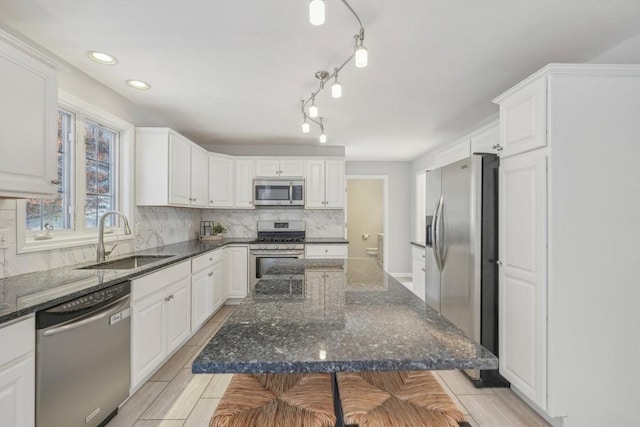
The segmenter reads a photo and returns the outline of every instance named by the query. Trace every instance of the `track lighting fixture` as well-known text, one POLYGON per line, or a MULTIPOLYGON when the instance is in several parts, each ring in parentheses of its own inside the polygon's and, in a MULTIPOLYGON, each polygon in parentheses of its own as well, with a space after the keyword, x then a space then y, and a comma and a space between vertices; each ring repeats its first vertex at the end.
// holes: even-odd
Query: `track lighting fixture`
POLYGON ((315 26, 319 26, 325 23, 325 7, 324 0, 311 0, 309 4, 309 19, 311 24, 315 26))
POLYGON ((342 86, 338 81, 338 75, 337 68, 335 68, 334 71, 334 75, 335 81, 333 85, 331 87, 331 93, 333 98, 338 98, 342 97, 342 86))
MULTIPOLYGON (((359 17, 346 0, 340 0, 355 17, 359 25, 359 32, 354 36, 355 40, 355 48, 353 53, 338 67, 334 67, 334 71, 330 74, 326 71, 319 71, 315 73, 315 77, 320 81, 318 89, 311 93, 310 97, 305 100, 301 100, 302 105, 301 112, 303 116, 302 133, 309 133, 309 124, 306 119, 320 126, 321 134, 319 139, 321 143, 326 143, 327 138, 324 132, 323 118, 319 116, 319 109, 315 102, 315 96, 325 88, 325 83, 334 77, 334 82, 331 86, 331 93, 333 98, 338 98, 342 97, 342 86, 338 80, 338 74, 353 58, 356 67, 361 68, 366 67, 368 62, 368 52, 364 44, 364 36, 365 32, 359 17), (304 109, 308 107, 308 112, 304 109)), ((309 18, 312 25, 322 25, 325 20, 325 5, 323 0, 311 0, 309 4, 309 18)))

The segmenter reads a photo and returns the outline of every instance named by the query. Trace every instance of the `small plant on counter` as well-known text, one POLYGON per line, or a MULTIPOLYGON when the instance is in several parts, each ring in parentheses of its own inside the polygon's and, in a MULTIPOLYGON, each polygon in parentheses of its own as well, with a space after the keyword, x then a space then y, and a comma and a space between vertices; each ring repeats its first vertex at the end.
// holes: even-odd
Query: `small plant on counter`
POLYGON ((211 228, 211 234, 213 235, 217 235, 226 233, 228 230, 221 224, 217 222, 214 222, 213 226, 211 228))

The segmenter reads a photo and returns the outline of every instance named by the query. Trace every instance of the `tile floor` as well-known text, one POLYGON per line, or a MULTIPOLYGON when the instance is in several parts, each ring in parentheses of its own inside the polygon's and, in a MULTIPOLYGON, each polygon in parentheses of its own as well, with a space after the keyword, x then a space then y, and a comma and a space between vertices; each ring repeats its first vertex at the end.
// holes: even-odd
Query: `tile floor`
MULTIPOLYGON (((106 427, 206 427, 231 378, 231 374, 191 374, 191 362, 234 310, 234 306, 224 306, 168 361, 121 407, 117 416, 106 427)), ((476 389, 459 371, 437 371, 437 377, 461 409, 473 427, 535 427, 550 426, 509 389, 497 388, 476 389)))

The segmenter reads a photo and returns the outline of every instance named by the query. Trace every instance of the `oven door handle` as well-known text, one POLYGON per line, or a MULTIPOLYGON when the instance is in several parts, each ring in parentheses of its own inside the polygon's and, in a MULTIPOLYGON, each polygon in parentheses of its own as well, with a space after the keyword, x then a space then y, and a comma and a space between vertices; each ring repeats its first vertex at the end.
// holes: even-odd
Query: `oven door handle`
POLYGON ((293 251, 277 250, 251 250, 250 253, 254 256, 266 256, 274 258, 279 257, 289 257, 293 255, 296 256, 304 255, 304 251, 292 250, 293 251))

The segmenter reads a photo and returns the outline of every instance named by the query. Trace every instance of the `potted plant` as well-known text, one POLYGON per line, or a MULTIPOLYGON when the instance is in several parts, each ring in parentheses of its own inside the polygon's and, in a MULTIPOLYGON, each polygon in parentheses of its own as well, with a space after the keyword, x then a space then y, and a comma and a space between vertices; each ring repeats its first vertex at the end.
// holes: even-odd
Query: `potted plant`
POLYGON ((223 234, 228 231, 223 225, 217 222, 207 224, 204 228, 204 233, 200 235, 200 240, 220 240, 224 238, 223 234))

